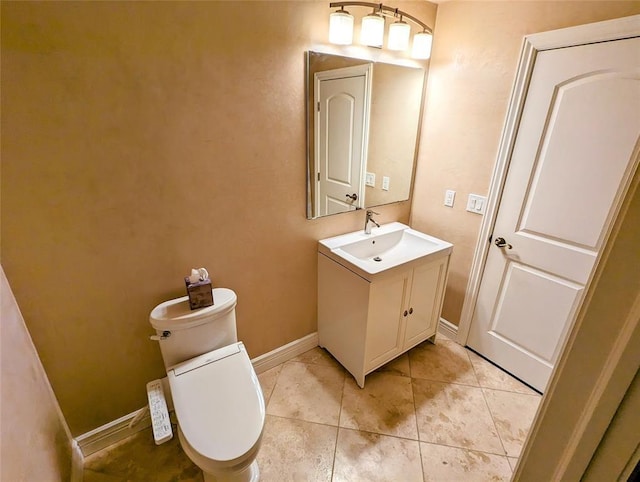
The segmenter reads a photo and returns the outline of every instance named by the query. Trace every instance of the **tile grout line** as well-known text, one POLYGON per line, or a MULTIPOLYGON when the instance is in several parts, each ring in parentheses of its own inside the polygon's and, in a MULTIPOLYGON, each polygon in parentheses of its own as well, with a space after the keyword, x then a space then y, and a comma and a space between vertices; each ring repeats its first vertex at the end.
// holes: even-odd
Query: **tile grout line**
POLYGON ((476 388, 480 388, 484 390, 489 390, 501 392, 514 394, 527 396, 536 397, 541 397, 541 395, 537 394, 528 393, 524 393, 516 391, 498 388, 490 387, 488 387, 480 385, 480 386, 476 388))
POLYGON ((497 427, 494 415, 490 407, 485 395, 484 388, 480 382, 476 368, 471 359, 469 355, 469 350, 463 346, 465 354, 474 374, 476 380, 478 384, 478 387, 482 395, 482 398, 489 413, 497 435, 503 450, 504 454, 500 455, 506 458, 507 456, 507 451, 503 440, 497 427))
POLYGON ((484 400, 491 417, 494 424, 495 429, 504 451, 504 456, 507 457, 509 456, 508 452, 506 449, 505 444, 499 430, 498 430, 497 426, 493 412, 490 407, 485 394, 484 389, 481 389, 483 397, 484 400))
MULTIPOLYGON (((277 385, 278 380, 282 372, 282 368, 283 368, 285 362, 282 363, 272 368, 273 369, 280 367, 280 368, 275 378, 275 380, 272 388, 269 395, 268 400, 265 401, 265 417, 267 414, 267 410, 269 402, 272 397, 274 392, 277 385)), ((264 396, 264 392, 263 390, 263 394, 264 396)))
POLYGON ((525 393, 497 388, 491 387, 480 386, 481 389, 486 390, 492 391, 512 394, 532 397, 541 399, 540 398, 543 396, 536 393, 525 393))
POLYGON ((425 473, 424 460, 422 454, 422 446, 420 438, 420 433, 418 421, 418 417, 416 401, 414 390, 414 386, 412 373, 411 366, 411 358, 409 354, 407 354, 407 358, 409 367, 409 373, 411 390, 414 409, 414 415, 416 426, 417 440, 419 452, 422 481, 424 482, 425 473))
POLYGON ((340 427, 336 425, 331 425, 331 424, 307 420, 284 416, 280 415, 269 415, 269 417, 278 418, 278 419, 295 421, 296 422, 300 422, 327 427, 333 428, 335 429, 339 429, 340 427))
MULTIPOLYGON (((472 369, 477 382, 484 401, 487 409, 490 415, 494 428, 499 440, 502 447, 504 453, 502 456, 506 458, 508 455, 505 445, 499 430, 498 430, 496 421, 493 413, 490 407, 485 394, 484 389, 480 382, 476 368, 471 359, 469 355, 469 350, 465 347, 464 347, 467 358, 472 369)), ((510 465, 507 459, 507 464, 511 467, 510 465)), ((513 470, 511 470, 511 471, 513 475, 513 470)))
MULTIPOLYGON (((486 396, 486 392, 489 391, 501 393, 506 393, 517 396, 534 397, 540 398, 544 395, 536 393, 525 393, 514 390, 489 387, 482 385, 478 379, 482 393, 484 399, 495 427, 499 439, 503 447, 505 457, 519 459, 520 455, 516 456, 509 455, 504 442, 503 437, 497 427, 497 423, 493 412, 486 396)), ((496 370, 500 370, 510 378, 523 385, 531 390, 531 388, 499 367, 495 365, 496 370)), ((471 364, 477 379, 478 377, 476 367, 468 353, 473 353, 478 356, 473 350, 465 349, 471 362, 471 364)))
POLYGON ((441 383, 449 385, 454 385, 475 388, 483 388, 479 385, 473 385, 465 383, 461 383, 453 381, 438 379, 434 378, 412 377, 411 376, 412 379, 429 381, 430 382, 434 382, 441 383))
MULTIPOLYGON (((474 449, 466 447, 462 447, 454 445, 444 444, 446 443, 431 442, 423 441, 424 444, 433 445, 461 450, 465 452, 470 452, 483 454, 490 455, 494 455, 494 456, 507 458, 508 456, 504 454, 497 453, 483 450, 474 449)), ((514 456, 510 458, 515 458, 514 456)))
MULTIPOLYGON (((497 435, 501 445, 504 453, 503 456, 506 457, 508 456, 506 448, 496 424, 495 418, 493 413, 486 398, 485 392, 484 391, 484 387, 479 386, 486 407, 489 413, 497 435)), ((475 367, 472 362, 465 348, 465 352, 470 363, 477 380, 478 376, 475 367)), ((479 385, 480 385, 479 379, 478 381, 479 385)))
POLYGON ((335 466, 337 451, 338 438, 340 434, 340 422, 342 411, 344 396, 344 392, 346 384, 347 374, 343 372, 343 379, 342 386, 340 403, 340 407, 338 415, 338 419, 336 433, 336 439, 334 449, 333 459, 332 464, 330 480, 333 481, 334 477, 335 470, 335 466))

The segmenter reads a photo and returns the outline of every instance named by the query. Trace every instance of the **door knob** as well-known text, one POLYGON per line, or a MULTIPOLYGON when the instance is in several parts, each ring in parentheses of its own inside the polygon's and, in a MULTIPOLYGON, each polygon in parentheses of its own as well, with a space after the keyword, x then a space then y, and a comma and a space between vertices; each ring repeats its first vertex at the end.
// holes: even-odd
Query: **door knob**
POLYGON ((495 239, 495 245, 498 247, 502 248, 506 247, 508 249, 512 249, 513 246, 511 244, 507 243, 505 239, 503 237, 499 237, 495 239))
POLYGON ((356 193, 354 193, 350 195, 348 194, 346 194, 346 197, 352 199, 350 200, 355 201, 359 198, 358 197, 356 193))

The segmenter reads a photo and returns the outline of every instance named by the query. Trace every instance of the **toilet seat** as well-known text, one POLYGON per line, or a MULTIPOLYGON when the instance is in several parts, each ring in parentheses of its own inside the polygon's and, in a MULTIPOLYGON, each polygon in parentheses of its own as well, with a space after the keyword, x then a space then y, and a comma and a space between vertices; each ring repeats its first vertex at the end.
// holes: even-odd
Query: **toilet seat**
POLYGON ((244 459, 251 457, 259 447, 265 415, 265 403, 260 385, 243 343, 239 342, 228 346, 209 352, 169 368, 167 373, 174 405, 181 433, 190 448, 203 458, 221 468, 241 465, 244 459))

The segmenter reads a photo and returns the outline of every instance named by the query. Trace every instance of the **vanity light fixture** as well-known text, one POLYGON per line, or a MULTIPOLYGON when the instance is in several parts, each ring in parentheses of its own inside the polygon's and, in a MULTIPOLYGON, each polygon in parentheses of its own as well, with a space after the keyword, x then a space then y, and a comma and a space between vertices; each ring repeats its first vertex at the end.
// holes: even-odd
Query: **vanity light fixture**
POLYGON ((425 31, 415 34, 413 41, 412 53, 412 57, 416 59, 429 59, 432 45, 432 35, 425 31))
POLYGON ((402 51, 408 50, 411 27, 404 19, 408 19, 420 26, 423 30, 414 35, 411 56, 417 59, 429 59, 432 41, 432 29, 415 17, 398 9, 378 3, 351 1, 329 3, 330 8, 341 8, 330 15, 329 41, 334 44, 349 45, 353 42, 353 33, 354 17, 343 9, 347 6, 370 7, 373 11, 362 18, 360 37, 360 43, 378 48, 382 47, 384 38, 385 16, 392 17, 397 20, 389 25, 389 33, 386 46, 391 50, 402 51))
POLYGON ((353 33, 354 17, 342 7, 341 9, 330 14, 330 18, 329 41, 334 44, 343 45, 350 45, 353 40, 353 33))
POLYGON ((376 13, 375 7, 372 13, 362 18, 360 37, 360 43, 364 45, 375 47, 382 47, 383 43, 385 22, 384 18, 382 14, 376 13))
POLYGON ((387 43, 387 47, 391 50, 402 51, 408 49, 411 30, 410 25, 402 20, 402 15, 400 19, 389 26, 389 34, 387 43))

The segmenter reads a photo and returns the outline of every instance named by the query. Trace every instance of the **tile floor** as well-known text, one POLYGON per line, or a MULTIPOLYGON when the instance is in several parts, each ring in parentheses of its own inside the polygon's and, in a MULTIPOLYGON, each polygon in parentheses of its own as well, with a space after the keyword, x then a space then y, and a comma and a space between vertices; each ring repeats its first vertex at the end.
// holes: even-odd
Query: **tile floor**
MULTIPOLYGON (((475 354, 439 334, 436 345, 425 342, 366 377, 365 389, 359 389, 352 377, 324 350, 316 348, 259 375, 267 405, 267 415, 261 448, 258 458, 262 481, 404 481, 509 481, 539 403, 540 395, 475 354)), ((144 481, 202 481, 202 474, 181 451, 177 438, 156 448, 150 430, 146 430, 86 458, 84 476, 85 482, 144 481)))

